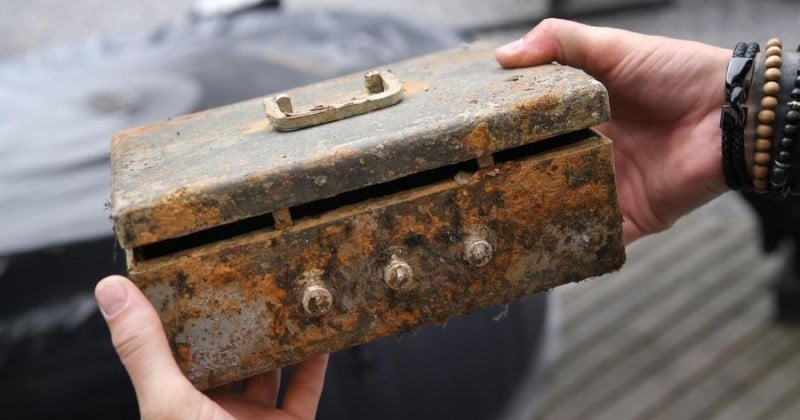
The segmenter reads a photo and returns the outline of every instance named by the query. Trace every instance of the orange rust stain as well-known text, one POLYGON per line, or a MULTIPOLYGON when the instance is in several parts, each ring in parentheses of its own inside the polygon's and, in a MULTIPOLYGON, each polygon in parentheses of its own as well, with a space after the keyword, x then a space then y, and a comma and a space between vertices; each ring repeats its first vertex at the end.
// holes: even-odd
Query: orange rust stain
POLYGON ((189 346, 184 344, 178 346, 176 350, 176 361, 183 372, 188 372, 192 364, 192 358, 189 346))
POLYGON ((559 108, 564 106, 563 96, 553 91, 548 91, 532 97, 522 100, 515 105, 516 109, 519 110, 521 115, 531 115, 559 108))
POLYGON ((309 325, 304 329, 303 334, 303 341, 307 343, 318 342, 326 340, 330 337, 330 331, 317 325, 309 325))
POLYGON ((418 309, 407 311, 396 309, 387 308, 387 312, 382 316, 380 317, 380 321, 376 327, 376 331, 380 334, 391 334, 401 330, 407 329, 410 326, 418 326, 420 323, 420 319, 421 315, 418 309))
POLYGON ((344 230, 344 227, 341 225, 335 224, 337 225, 330 225, 326 227, 323 229, 323 233, 327 236, 340 236, 344 230))
MULTIPOLYGON (((471 295, 472 294, 476 294, 484 292, 484 285, 479 282, 474 282, 469 284, 468 289, 471 295)), ((497 263, 495 260, 495 264, 497 263)))
POLYGON ((136 242, 139 243, 144 244, 156 242, 162 238, 156 233, 150 231, 140 230, 136 236, 136 242))
POLYGON ((206 205, 196 202, 190 196, 186 187, 167 193, 161 200, 161 204, 153 208, 148 215, 149 230, 137 231, 136 242, 140 244, 150 243, 156 240, 182 233, 195 231, 201 227, 214 225, 222 216, 219 207, 206 205))
POLYGON ((482 156, 495 150, 500 148, 502 143, 492 135, 487 122, 481 123, 471 132, 464 138, 463 143, 466 149, 474 156, 482 156))
POLYGON ((252 299, 255 300, 265 299, 270 303, 277 306, 283 304, 287 299, 287 291, 279 286, 273 274, 269 273, 256 282, 252 289, 255 293, 252 299))
POLYGON ((300 258, 295 258, 294 265, 304 271, 326 266, 328 260, 331 256, 330 249, 321 245, 319 241, 314 241, 307 244, 307 246, 303 247, 301 251, 300 258))
POLYGON ((355 330, 359 324, 359 320, 360 318, 358 313, 352 312, 338 319, 339 323, 339 331, 343 332, 355 330))
POLYGON ((274 338, 278 338, 282 337, 288 333, 288 325, 292 317, 292 311, 288 308, 284 308, 272 312, 273 317, 267 332, 267 336, 274 338))
POLYGON ((185 267, 193 273, 193 280, 216 287, 233 282, 241 282, 243 278, 242 274, 228 265, 204 264, 193 267, 185 267))

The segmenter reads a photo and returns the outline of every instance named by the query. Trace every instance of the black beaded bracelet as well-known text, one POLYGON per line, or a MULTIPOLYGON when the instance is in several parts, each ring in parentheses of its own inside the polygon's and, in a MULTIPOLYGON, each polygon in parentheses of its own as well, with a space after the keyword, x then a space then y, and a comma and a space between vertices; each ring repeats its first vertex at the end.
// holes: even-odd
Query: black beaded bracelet
POLYGON ((794 85, 788 99, 779 141, 778 141, 773 153, 774 157, 770 171, 770 195, 774 198, 781 200, 785 199, 788 195, 791 189, 790 177, 793 173, 793 156, 797 139, 797 135, 800 130, 800 68, 794 74, 794 85))
MULTIPOLYGON (((800 191, 795 191, 796 188, 800 188, 800 182, 798 182, 798 177, 800 177, 800 165, 793 164, 789 171, 789 178, 787 188, 787 194, 800 195, 800 191)), ((790 100, 790 109, 793 104, 796 108, 797 103, 800 102, 800 65, 799 63, 795 73, 794 87, 789 94, 790 100)), ((795 124, 795 131, 788 130, 787 137, 792 137, 794 145, 786 145, 792 152, 793 156, 800 156, 800 139, 798 139, 798 135, 800 135, 800 125, 795 124)), ((800 47, 799 45, 796 52, 800 52, 800 47)))
POLYGON ((752 80, 754 71, 754 59, 759 49, 758 44, 739 42, 734 49, 733 56, 729 62, 726 75, 724 96, 725 103, 722 108, 720 122, 720 126, 722 130, 722 152, 723 170, 726 182, 731 189, 737 190, 741 189, 749 191, 752 187, 752 183, 748 175, 744 153, 744 130, 747 120, 747 108, 745 104, 752 80))

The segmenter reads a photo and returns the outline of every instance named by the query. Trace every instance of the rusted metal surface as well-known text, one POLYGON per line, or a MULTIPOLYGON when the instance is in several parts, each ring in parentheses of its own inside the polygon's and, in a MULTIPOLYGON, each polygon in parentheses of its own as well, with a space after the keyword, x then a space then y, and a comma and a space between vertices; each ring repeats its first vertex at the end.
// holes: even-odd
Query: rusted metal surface
POLYGON ((364 86, 368 93, 366 96, 357 94, 343 101, 325 102, 315 102, 309 109, 302 111, 295 110, 290 97, 285 94, 265 98, 263 102, 266 115, 270 122, 272 128, 278 131, 290 131, 319 125, 342 119, 364 114, 396 104, 402 99, 402 83, 390 72, 371 71, 364 74, 364 86))
MULTIPOLYGON (((273 131, 257 99, 122 133, 112 143, 112 212, 120 242, 127 252, 130 274, 159 312, 176 359, 188 378, 199 388, 204 389, 328 352, 406 331, 616 269, 624 262, 620 215, 617 204, 611 142, 586 128, 608 119, 608 98, 602 86, 581 72, 556 65, 510 71, 497 68, 490 47, 478 45, 441 53, 390 67, 404 83, 403 100, 393 107, 327 124, 286 133, 273 131)), ((332 99, 365 81, 361 74, 289 91, 286 95, 309 104, 321 96, 332 99)))
POLYGON ((134 265, 131 275, 158 309, 179 364, 196 386, 203 389, 327 352, 410 330, 430 322, 444 322, 451 317, 617 269, 624 261, 620 215, 617 208, 610 141, 593 137, 564 148, 521 160, 499 163, 463 177, 360 204, 352 205, 318 217, 300 220, 286 230, 268 230, 134 265), (324 314, 310 313, 304 304, 309 281, 329 291, 332 302, 324 314), (484 264, 471 264, 465 256, 465 248, 477 234, 493 247, 492 257, 484 264), (387 268, 400 259, 413 270, 396 289, 386 284, 387 268))
MULTIPOLYGON (((121 245, 126 249, 141 246, 348 191, 469 159, 605 122, 609 117, 607 93, 601 84, 580 71, 555 65, 503 71, 494 60, 491 45, 474 45, 388 66, 403 83, 403 101, 389 108, 307 129, 283 133, 272 131, 259 98, 119 133, 112 141, 112 215, 121 245)), ((363 74, 357 74, 285 92, 296 102, 312 104, 322 98, 335 98, 363 89, 363 74)))

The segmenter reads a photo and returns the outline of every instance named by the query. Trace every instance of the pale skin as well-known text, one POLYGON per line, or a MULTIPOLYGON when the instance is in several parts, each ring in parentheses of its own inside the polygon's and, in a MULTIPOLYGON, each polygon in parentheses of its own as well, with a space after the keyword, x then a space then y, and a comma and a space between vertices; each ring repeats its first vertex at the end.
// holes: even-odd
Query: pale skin
MULTIPOLYGON (((728 50, 699 43, 645 35, 609 28, 598 28, 562 20, 548 19, 538 25, 522 38, 497 50, 496 58, 503 67, 522 67, 557 62, 584 70, 604 84, 609 92, 613 119, 598 128, 614 142, 619 204, 624 217, 623 234, 625 243, 668 228, 675 220, 726 191, 721 165, 719 116, 727 61, 732 53, 728 50)), ((204 393, 196 390, 180 371, 173 357, 157 314, 145 297, 127 278, 112 275, 99 282, 94 292, 111 332, 113 343, 134 385, 143 419, 236 419, 314 419, 322 390, 328 356, 321 356, 298 365, 282 402, 276 401, 281 371, 269 372, 246 380, 243 393, 234 393, 230 387, 223 387, 204 393)))
POLYGON ((723 99, 724 79, 731 50, 694 42, 644 35, 616 29, 592 27, 573 22, 547 18, 521 39, 498 49, 495 56, 503 67, 525 67, 556 61, 585 71, 603 83, 609 91, 612 115, 611 121, 598 129, 614 141, 615 158, 619 203, 624 217, 623 232, 625 242, 629 243, 645 235, 661 231, 671 226, 675 220, 726 191, 721 162, 719 117, 723 99))
POLYGON ((283 400, 278 408, 277 400, 280 381, 280 369, 249 378, 244 383, 243 392, 237 393, 228 385, 204 393, 197 390, 185 377, 174 360, 158 315, 147 299, 131 281, 121 276, 110 276, 98 283, 95 292, 101 310, 109 326, 114 346, 131 379, 136 392, 141 417, 148 420, 163 419, 261 419, 290 420, 311 419, 315 417, 323 385, 328 356, 323 355, 300 364, 295 369, 283 400))

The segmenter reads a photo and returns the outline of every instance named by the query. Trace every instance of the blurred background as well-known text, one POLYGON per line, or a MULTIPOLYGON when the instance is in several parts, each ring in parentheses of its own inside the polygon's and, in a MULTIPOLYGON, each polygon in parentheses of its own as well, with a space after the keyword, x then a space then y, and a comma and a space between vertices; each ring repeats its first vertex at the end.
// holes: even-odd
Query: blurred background
MULTIPOLYGON (((671 0, 384 0, 113 0, 0 0, 0 233, 0 400, 5 418, 137 418, 136 402, 92 297, 93 284, 104 275, 124 272, 124 258, 115 245, 108 210, 108 139, 119 130, 249 98, 482 39, 500 43, 516 39, 544 17, 557 16, 648 33, 697 40, 729 48, 739 41, 763 41, 777 35, 792 49, 800 40, 800 4, 791 0, 671 0)), ((628 262, 621 272, 561 288, 526 302, 533 321, 522 333, 530 333, 513 370, 495 374, 496 387, 481 397, 454 383, 450 396, 475 418, 597 418, 800 419, 800 332, 794 325, 800 317, 800 276, 797 266, 800 208, 796 200, 782 206, 730 192, 679 221, 674 228, 628 246, 628 262)), ((511 320, 494 327, 508 334, 521 333, 511 320)), ((355 358, 368 365, 375 356, 363 350, 355 358)), ((354 388, 350 392, 353 400, 366 399, 354 388)))

